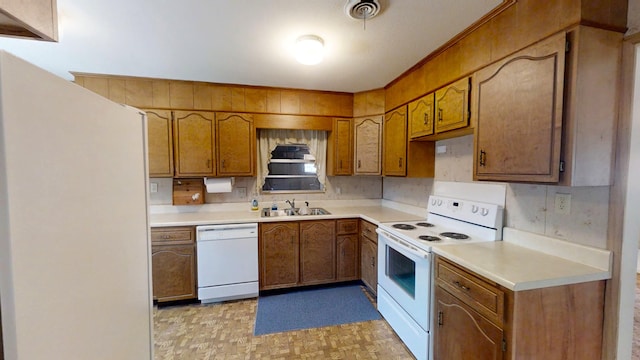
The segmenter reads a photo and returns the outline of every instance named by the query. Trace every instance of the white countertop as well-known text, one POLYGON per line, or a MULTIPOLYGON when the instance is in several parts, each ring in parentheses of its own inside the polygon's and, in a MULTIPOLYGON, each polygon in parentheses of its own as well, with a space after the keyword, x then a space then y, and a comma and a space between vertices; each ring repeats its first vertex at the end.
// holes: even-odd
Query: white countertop
MULTIPOLYGON (((504 228, 503 241, 487 242, 458 245, 433 246, 433 252, 458 264, 513 291, 518 291, 607 279, 611 278, 611 252, 509 228, 504 228)), ((313 203, 313 207, 322 207, 329 211, 331 215, 309 216, 260 217, 260 211, 249 211, 247 204, 208 204, 204 206, 188 207, 157 206, 152 208, 150 219, 151 227, 184 226, 257 222, 292 221, 349 218, 361 218, 374 223, 420 220, 426 218, 426 210, 419 208, 382 200, 361 200, 357 201, 330 201, 313 203)))
POLYGON ((458 264, 513 291, 518 291, 608 279, 611 278, 611 253, 605 250, 588 247, 556 239, 550 238, 513 229, 505 228, 503 241, 475 243, 463 245, 454 245, 434 247, 433 252, 458 264), (532 237, 536 241, 532 243, 528 242, 532 237))
POLYGON ((357 201, 343 202, 339 201, 316 203, 312 205, 316 207, 322 207, 329 211, 331 215, 261 217, 260 211, 251 211, 245 203, 238 206, 212 206, 207 209, 213 211, 188 211, 195 208, 184 208, 186 211, 179 212, 183 208, 170 207, 165 207, 164 212, 160 213, 164 209, 156 208, 157 213, 151 212, 150 221, 152 227, 182 226, 258 222, 294 221, 309 220, 351 218, 361 218, 373 223, 420 220, 426 218, 426 209, 377 200, 375 201, 357 201), (354 206, 344 206, 349 203, 354 206))

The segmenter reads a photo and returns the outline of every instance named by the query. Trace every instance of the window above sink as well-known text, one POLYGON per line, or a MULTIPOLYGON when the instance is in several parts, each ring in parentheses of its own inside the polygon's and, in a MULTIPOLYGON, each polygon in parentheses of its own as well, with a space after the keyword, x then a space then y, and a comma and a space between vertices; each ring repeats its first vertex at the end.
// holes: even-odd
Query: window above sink
POLYGON ((258 138, 259 156, 259 178, 258 185, 261 193, 309 193, 325 191, 326 165, 326 132, 306 130, 260 130, 258 138))

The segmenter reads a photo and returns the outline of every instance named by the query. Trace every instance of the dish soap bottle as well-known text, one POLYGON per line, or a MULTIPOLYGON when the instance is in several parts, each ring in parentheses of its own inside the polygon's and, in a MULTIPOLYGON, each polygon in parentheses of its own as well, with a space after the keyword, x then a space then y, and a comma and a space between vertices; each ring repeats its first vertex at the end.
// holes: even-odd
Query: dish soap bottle
POLYGON ((274 211, 278 210, 278 207, 276 202, 273 202, 271 208, 271 210, 275 210, 274 211))
POLYGON ((254 198, 251 203, 251 209, 252 211, 256 211, 260 208, 259 207, 257 199, 254 198))

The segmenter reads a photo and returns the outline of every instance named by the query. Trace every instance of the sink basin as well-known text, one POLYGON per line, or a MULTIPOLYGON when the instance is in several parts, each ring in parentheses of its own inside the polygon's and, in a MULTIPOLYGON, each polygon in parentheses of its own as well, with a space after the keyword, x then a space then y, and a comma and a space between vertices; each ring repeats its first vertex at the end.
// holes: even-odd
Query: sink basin
POLYGON ((261 212, 261 217, 277 217, 296 216, 319 215, 329 215, 330 213, 326 209, 322 208, 308 208, 308 213, 303 215, 298 213, 299 208, 289 208, 277 210, 272 210, 269 208, 263 208, 261 212))
POLYGON ((309 208, 309 214, 307 215, 328 215, 331 213, 326 210, 327 209, 321 208, 309 208))

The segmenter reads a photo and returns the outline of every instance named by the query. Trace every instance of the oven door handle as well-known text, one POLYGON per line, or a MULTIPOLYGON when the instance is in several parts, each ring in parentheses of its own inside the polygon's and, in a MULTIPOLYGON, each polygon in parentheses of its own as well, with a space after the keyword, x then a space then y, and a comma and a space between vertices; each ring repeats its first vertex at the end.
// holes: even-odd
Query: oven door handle
POLYGON ((380 235, 396 243, 402 247, 406 251, 420 258, 423 258, 429 260, 430 258, 430 253, 421 250, 403 240, 400 239, 391 234, 385 232, 380 235))

